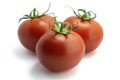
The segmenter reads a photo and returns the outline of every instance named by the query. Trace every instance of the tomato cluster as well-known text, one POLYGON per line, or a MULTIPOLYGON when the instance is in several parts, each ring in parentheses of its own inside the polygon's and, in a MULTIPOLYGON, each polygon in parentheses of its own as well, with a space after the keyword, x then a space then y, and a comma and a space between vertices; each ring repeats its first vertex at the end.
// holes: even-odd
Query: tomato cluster
POLYGON ((97 15, 91 11, 86 12, 86 10, 84 9, 78 9, 78 13, 77 13, 72 9, 75 15, 76 16, 71 16, 65 19, 65 21, 61 22, 57 21, 56 18, 51 16, 45 13, 49 10, 49 9, 42 14, 39 14, 35 7, 29 15, 23 15, 25 16, 19 19, 29 19, 20 24, 18 31, 18 35, 19 39, 23 46, 30 50, 35 52, 35 53, 42 65, 43 65, 48 69, 54 71, 64 71, 69 69, 77 65, 82 59, 85 53, 92 51, 97 48, 100 44, 103 38, 103 30, 100 24, 93 20, 96 16, 97 15), (84 12, 83 13, 81 16, 80 12, 84 12), (94 15, 92 18, 92 12, 94 15))

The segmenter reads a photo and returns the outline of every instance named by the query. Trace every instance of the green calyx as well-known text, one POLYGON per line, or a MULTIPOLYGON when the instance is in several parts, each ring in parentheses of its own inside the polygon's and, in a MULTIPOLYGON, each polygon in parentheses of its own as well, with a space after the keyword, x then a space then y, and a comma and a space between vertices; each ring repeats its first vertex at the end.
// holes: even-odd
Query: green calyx
POLYGON ((73 28, 69 22, 60 22, 56 21, 56 20, 55 18, 54 24, 54 28, 50 26, 50 25, 49 23, 50 30, 52 30, 54 32, 65 35, 69 34, 70 32, 78 28, 78 26, 74 27, 73 28))
POLYGON ((31 19, 38 18, 42 16, 47 15, 45 14, 49 11, 51 4, 49 2, 49 6, 47 10, 41 14, 40 14, 35 7, 33 10, 28 14, 30 15, 24 15, 21 19, 20 17, 19 22, 23 19, 31 19))
POLYGON ((70 7, 73 11, 75 15, 83 19, 83 20, 87 20, 94 19, 96 18, 96 14, 92 11, 88 11, 88 12, 84 9, 78 9, 78 10, 77 14, 72 7, 70 7))
POLYGON ((80 17, 84 20, 88 20, 97 18, 96 17, 96 14, 92 11, 85 12, 87 11, 84 9, 78 9, 78 15, 75 15, 80 17), (83 12, 83 15, 80 14, 80 12, 83 12), (93 13, 93 17, 92 15, 93 13))

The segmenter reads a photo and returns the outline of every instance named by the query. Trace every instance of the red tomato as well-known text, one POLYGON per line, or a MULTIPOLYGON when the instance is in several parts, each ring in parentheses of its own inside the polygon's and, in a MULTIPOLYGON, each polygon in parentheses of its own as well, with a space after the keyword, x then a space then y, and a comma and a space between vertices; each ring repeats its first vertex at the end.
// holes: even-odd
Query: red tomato
POLYGON ((92 11, 88 12, 84 11, 86 10, 79 9, 80 12, 80 10, 84 12, 85 13, 81 16, 76 14, 74 10, 74 13, 78 16, 71 16, 66 19, 65 22, 67 22, 71 23, 72 27, 78 26, 79 27, 75 30, 74 31, 78 33, 83 39, 85 43, 86 51, 87 52, 89 52, 97 48, 100 44, 103 38, 103 30, 100 24, 94 20, 92 19, 91 18, 90 12, 92 11), (77 25, 76 23, 77 21, 77 25))
MULTIPOLYGON (((83 39, 76 33, 74 32, 73 31, 67 34, 64 34, 52 31, 48 31, 50 32, 45 33, 39 40, 37 43, 36 48, 36 54, 39 59, 39 60, 43 66, 44 65, 47 69, 54 71, 64 71, 69 69, 77 65, 81 60, 83 56, 85 51, 85 47, 83 39)), ((56 29, 59 30, 61 29, 56 29)))
MULTIPOLYGON (((43 15, 39 16, 38 14, 33 14, 33 17, 29 17, 29 15, 28 15, 22 18, 25 19, 23 18, 27 19, 25 18, 30 18, 30 20, 27 20, 22 23, 21 24, 19 27, 18 31, 18 35, 19 39, 23 46, 30 50, 35 51, 35 47, 38 40, 43 34, 49 30, 49 24, 48 26, 49 21, 54 17, 47 15, 43 15)), ((54 21, 52 20, 50 25, 52 25, 54 21)), ((37 10, 33 10, 34 12, 33 13, 37 10)), ((31 14, 32 16, 32 13, 31 14)))

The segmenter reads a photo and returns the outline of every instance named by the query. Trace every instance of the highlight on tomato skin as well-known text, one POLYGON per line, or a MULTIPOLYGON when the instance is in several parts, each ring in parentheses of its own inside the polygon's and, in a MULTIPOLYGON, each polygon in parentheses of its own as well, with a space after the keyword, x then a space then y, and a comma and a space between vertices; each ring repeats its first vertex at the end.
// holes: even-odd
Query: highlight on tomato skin
POLYGON ((48 26, 49 22, 51 19, 51 23, 50 25, 53 26, 54 21, 53 17, 45 13, 49 12, 48 11, 50 7, 50 3, 49 6, 47 10, 41 14, 38 12, 36 8, 35 8, 31 11, 29 15, 25 15, 21 18, 18 20, 21 21, 23 19, 28 19, 24 21, 20 24, 20 25, 18 29, 18 37, 22 45, 26 48, 34 52, 35 52, 35 47, 38 40, 42 35, 48 31, 49 31, 49 24, 48 26))
POLYGON ((85 47, 83 39, 76 33, 67 29, 66 27, 66 30, 63 26, 63 22, 58 22, 56 23, 55 21, 55 29, 52 29, 43 35, 38 41, 36 47, 36 54, 39 60, 43 66, 52 71, 60 72, 61 71, 65 71, 70 69, 74 67, 78 64, 79 64, 83 57, 85 53, 85 47), (56 24, 60 24, 61 25, 56 25, 56 24))
POLYGON ((76 16, 71 16, 65 19, 64 22, 68 22, 73 26, 71 27, 76 27, 74 26, 78 25, 78 28, 75 30, 74 31, 80 35, 83 39, 85 44, 86 49, 86 53, 88 53, 96 49, 97 47, 98 49, 98 47, 101 43, 103 39, 103 33, 104 35, 102 27, 99 23, 92 19, 96 18, 96 14, 92 11, 88 11, 88 12, 84 9, 78 9, 78 13, 77 13, 72 9, 75 15, 76 16), (83 14, 79 13, 81 12, 85 13, 83 14), (90 16, 93 15, 95 16, 90 16), (75 23, 77 22, 78 24, 75 23))

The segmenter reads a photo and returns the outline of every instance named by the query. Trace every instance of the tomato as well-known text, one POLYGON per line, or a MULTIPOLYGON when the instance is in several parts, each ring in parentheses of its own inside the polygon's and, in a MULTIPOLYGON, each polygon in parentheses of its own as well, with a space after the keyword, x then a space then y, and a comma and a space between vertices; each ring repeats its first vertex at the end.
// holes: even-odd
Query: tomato
POLYGON ((61 27, 58 27, 57 27, 55 32, 55 30, 51 31, 51 30, 43 35, 39 40, 37 43, 36 48, 36 54, 39 59, 39 60, 43 66, 44 66, 48 69, 52 71, 64 71, 69 69, 77 65, 81 60, 83 56, 85 51, 85 47, 83 39, 76 33, 72 31, 69 33, 68 34, 65 29, 66 28, 62 29, 62 26, 60 30, 59 28, 61 27), (62 31, 64 32, 59 32, 62 31))
MULTIPOLYGON (((38 15, 37 11, 35 10, 37 9, 33 9, 33 11, 29 14, 31 15, 27 15, 20 19, 29 19, 30 17, 30 20, 27 20, 20 24, 18 31, 18 35, 19 39, 23 46, 30 50, 35 52, 35 47, 38 40, 45 32, 49 31, 49 25, 48 24, 49 22, 53 17, 46 14, 38 15)), ((54 21, 52 20, 50 25, 52 25, 54 21)))
POLYGON ((103 30, 100 24, 91 18, 94 18, 96 17, 95 13, 94 14, 95 16, 93 17, 91 17, 92 13, 91 15, 92 12, 91 11, 87 12, 83 9, 79 9, 78 11, 82 11, 84 13, 81 17, 80 12, 79 15, 75 13, 75 11, 73 12, 77 15, 75 16, 71 16, 66 19, 65 18, 65 22, 67 22, 71 23, 72 27, 75 27, 77 24, 78 28, 75 30, 73 31, 77 32, 83 39, 85 43, 86 51, 87 52, 89 52, 97 48, 100 44, 103 38, 103 30))

